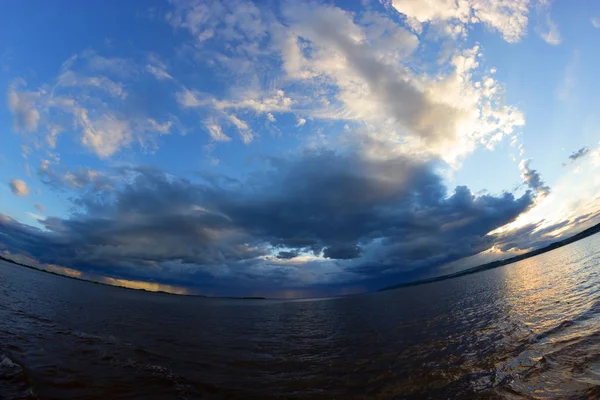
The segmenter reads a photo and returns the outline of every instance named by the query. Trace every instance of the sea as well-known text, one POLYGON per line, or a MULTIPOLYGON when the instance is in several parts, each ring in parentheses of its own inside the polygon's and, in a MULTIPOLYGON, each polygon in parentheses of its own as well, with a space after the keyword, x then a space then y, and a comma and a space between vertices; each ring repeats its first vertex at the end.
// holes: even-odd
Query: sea
POLYGON ((98 285, 51 275, 4 262, 0 264, 0 399, 8 399, 476 399, 600 399, 600 235, 595 235, 570 245, 506 266, 445 281, 375 293, 339 298, 291 300, 243 300, 194 297, 145 292, 98 285))

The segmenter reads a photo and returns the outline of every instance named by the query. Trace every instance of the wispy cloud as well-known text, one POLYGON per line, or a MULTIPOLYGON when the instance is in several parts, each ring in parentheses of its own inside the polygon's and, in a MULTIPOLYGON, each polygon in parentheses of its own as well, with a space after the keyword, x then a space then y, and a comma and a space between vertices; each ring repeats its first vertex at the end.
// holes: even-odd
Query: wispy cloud
MULTIPOLYGON (((591 149, 588 147, 583 147, 576 151, 575 151, 569 155, 568 159, 568 163, 572 163, 578 160, 579 159, 584 157, 590 153, 591 149)), ((563 167, 567 165, 567 163, 563 163, 563 167)))
POLYGON ((537 9, 541 19, 543 20, 540 27, 538 28, 540 36, 543 40, 549 44, 554 45, 558 45, 562 42, 562 38, 557 24, 551 17, 551 8, 552 0, 538 0, 537 9))
POLYGON ((557 91, 557 96, 559 100, 565 101, 571 99, 577 83, 577 75, 579 67, 580 61, 580 56, 579 51, 575 50, 572 54, 570 61, 566 65, 562 79, 558 84, 557 91))

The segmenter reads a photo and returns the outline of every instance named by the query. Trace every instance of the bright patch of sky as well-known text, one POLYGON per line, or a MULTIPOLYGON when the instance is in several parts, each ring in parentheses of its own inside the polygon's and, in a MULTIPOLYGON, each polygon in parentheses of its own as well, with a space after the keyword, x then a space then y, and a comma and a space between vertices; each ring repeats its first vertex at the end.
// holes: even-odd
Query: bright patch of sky
POLYGON ((300 295, 340 294, 374 289, 385 283, 414 279, 471 264, 538 246, 597 222, 600 125, 598 114, 600 3, 545 0, 400 0, 340 2, 176 0, 169 1, 87 2, 8 2, 0 16, 0 86, 6 102, 0 109, 0 253, 24 255, 43 263, 105 277, 110 281, 154 282, 208 294, 278 294, 274 288, 300 295))

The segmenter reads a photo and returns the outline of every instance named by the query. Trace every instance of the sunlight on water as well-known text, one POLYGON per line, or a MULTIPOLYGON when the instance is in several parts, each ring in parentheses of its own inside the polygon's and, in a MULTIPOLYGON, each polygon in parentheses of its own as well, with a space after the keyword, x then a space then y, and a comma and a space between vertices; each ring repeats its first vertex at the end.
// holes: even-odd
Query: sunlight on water
POLYGON ((546 254, 520 262, 518 267, 501 269, 507 289, 505 297, 509 323, 519 334, 519 340, 514 344, 515 356, 499 364, 500 373, 508 382, 511 390, 522 393, 533 394, 539 398, 554 398, 598 389, 600 381, 598 372, 600 328, 600 289, 598 281, 598 253, 591 254, 579 246, 570 246, 568 251, 562 252, 563 257, 556 257, 556 252, 546 254), (590 362, 590 358, 595 358, 597 362, 590 362))

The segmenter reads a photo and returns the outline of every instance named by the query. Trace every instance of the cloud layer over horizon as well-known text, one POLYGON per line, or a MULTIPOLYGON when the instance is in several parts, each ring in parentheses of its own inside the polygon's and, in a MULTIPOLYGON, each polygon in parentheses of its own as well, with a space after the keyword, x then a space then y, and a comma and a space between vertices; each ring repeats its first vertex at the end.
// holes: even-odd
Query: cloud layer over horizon
POLYGON ((81 196, 73 200, 74 210, 69 218, 48 217, 39 222, 45 230, 27 227, 5 216, 2 220, 2 242, 11 250, 24 251, 41 262, 74 267, 97 274, 105 273, 135 279, 160 278, 162 282, 202 286, 203 279, 221 279, 234 286, 280 286, 338 285, 350 282, 372 281, 384 275, 398 277, 422 274, 424 270, 483 252, 495 242, 487 233, 508 223, 534 205, 536 185, 518 198, 508 192, 498 196, 473 194, 466 186, 458 186, 450 193, 431 163, 421 163, 406 157, 380 161, 369 160, 352 153, 338 154, 328 151, 309 151, 293 159, 271 157, 263 161, 268 167, 245 181, 219 176, 199 176, 194 181, 175 177, 152 167, 118 168, 110 178, 112 184, 99 189, 90 181, 81 196))

